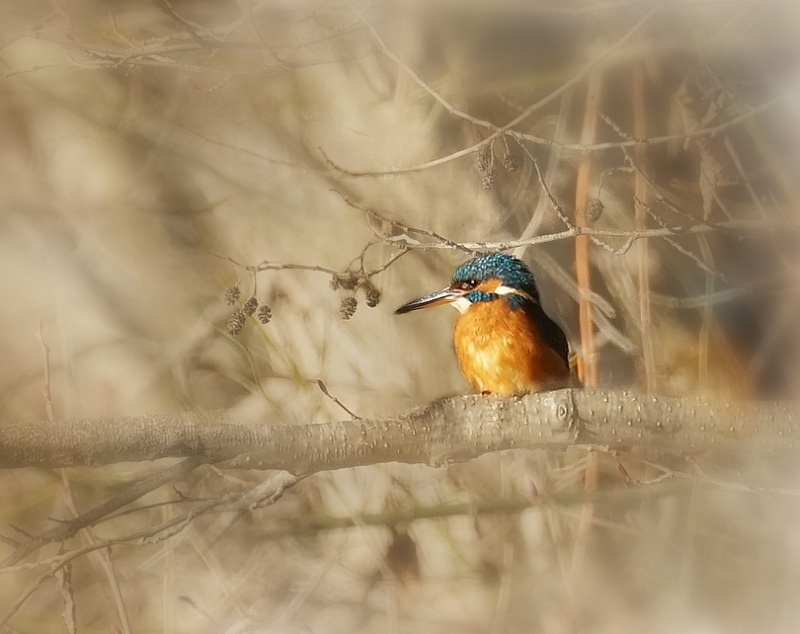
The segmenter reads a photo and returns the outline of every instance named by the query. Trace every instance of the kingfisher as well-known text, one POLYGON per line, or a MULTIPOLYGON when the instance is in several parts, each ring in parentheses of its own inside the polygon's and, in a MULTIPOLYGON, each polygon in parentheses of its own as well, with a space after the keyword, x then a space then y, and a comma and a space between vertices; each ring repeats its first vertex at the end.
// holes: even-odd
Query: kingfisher
POLYGON ((461 370, 470 386, 481 393, 508 396, 568 385, 570 378, 569 347, 565 333, 543 310, 533 273, 521 260, 503 253, 493 253, 473 258, 456 270, 448 287, 413 300, 396 309, 395 314, 401 314, 436 305, 451 304, 459 311, 454 330, 454 346, 461 370))

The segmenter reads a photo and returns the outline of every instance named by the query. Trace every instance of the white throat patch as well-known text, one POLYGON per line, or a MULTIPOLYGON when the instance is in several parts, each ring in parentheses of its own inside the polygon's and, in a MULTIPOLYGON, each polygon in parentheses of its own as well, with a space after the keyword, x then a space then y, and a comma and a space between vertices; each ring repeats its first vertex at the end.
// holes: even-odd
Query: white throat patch
POLYGON ((471 302, 465 297, 459 297, 451 302, 450 304, 458 310, 462 314, 468 310, 471 306, 471 302))

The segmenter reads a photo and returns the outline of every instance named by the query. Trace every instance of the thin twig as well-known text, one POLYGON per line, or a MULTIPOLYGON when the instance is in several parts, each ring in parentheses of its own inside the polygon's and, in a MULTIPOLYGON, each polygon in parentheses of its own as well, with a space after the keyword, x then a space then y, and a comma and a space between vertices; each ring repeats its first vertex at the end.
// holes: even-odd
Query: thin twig
POLYGON ((356 414, 342 403, 340 400, 329 392, 326 385, 321 379, 317 379, 316 383, 322 393, 331 400, 354 419, 361 419, 361 417, 356 414))

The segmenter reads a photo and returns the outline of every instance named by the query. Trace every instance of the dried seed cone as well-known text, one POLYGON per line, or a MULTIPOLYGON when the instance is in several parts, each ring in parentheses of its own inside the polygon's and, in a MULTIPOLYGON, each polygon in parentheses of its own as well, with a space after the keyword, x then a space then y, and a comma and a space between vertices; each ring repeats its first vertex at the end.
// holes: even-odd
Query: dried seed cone
POLYGON ((230 314, 226 325, 228 333, 235 336, 241 332, 246 322, 247 316, 242 311, 238 310, 230 314))
POLYGON ((241 291, 237 286, 231 286, 226 289, 224 296, 225 301, 227 305, 232 306, 236 304, 240 297, 241 291))
POLYGON ((475 160, 475 166, 476 170, 483 174, 485 172, 491 168, 491 150, 489 145, 484 145, 477 152, 475 160))
POLYGON ((518 164, 516 160, 510 153, 506 153, 502 158, 502 162, 503 166, 507 171, 511 172, 515 172, 519 168, 518 164))
POLYGON ((257 314, 257 318, 261 324, 267 324, 271 321, 272 317, 272 311, 270 307, 266 304, 262 304, 258 309, 257 314))
POLYGON ((490 169, 484 174, 481 179, 481 187, 485 190, 489 190, 493 189, 495 182, 496 177, 496 173, 494 169, 490 169))
POLYGON ((259 303, 255 296, 251 296, 243 305, 241 311, 247 316, 253 315, 258 307, 259 303))
POLYGON ((371 286, 367 289, 366 296, 366 303, 368 307, 373 308, 377 306, 380 302, 381 298, 381 292, 376 288, 371 286))
POLYGON ((357 299, 353 296, 349 296, 342 299, 339 310, 341 318, 344 320, 349 320, 353 316, 356 311, 357 307, 357 299))
POLYGON ((597 198, 591 200, 587 210, 587 220, 592 223, 598 220, 602 214, 604 210, 604 206, 603 202, 599 199, 595 199, 597 198))

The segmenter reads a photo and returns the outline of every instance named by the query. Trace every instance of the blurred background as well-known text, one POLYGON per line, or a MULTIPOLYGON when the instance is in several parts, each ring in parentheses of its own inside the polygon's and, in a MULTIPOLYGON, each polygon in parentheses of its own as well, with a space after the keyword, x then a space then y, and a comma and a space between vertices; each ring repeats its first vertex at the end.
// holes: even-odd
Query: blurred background
MULTIPOLYGON (((800 6, 792 2, 400 2, 156 1, 149 3, 52 0, 2 3, 0 16, 0 426, 56 418, 230 408, 279 425, 348 419, 318 383, 360 417, 388 416, 466 390, 451 347, 454 311, 438 309, 396 318, 397 305, 447 284, 454 269, 479 249, 508 247, 534 269, 547 312, 565 327, 589 384, 663 394, 731 399, 792 399, 800 383, 798 356, 798 168, 800 157, 800 6), (555 235, 578 224, 596 232, 580 239, 555 235)), ((755 459, 731 463, 714 456, 613 455, 576 449, 561 454, 515 451, 444 468, 390 464, 317 474, 292 488, 279 502, 228 525, 220 514, 204 513, 175 536, 96 552, 73 562, 70 583, 47 576, 16 611, 3 632, 61 632, 71 604, 81 632, 791 632, 799 626, 800 536, 795 465, 755 459), (453 504, 495 501, 501 512, 477 515, 453 504), (399 523, 391 513, 410 509, 438 517, 399 523), (582 504, 595 488, 609 494, 601 502, 582 504), (331 518, 356 518, 355 526, 338 529, 331 518)), ((0 557, 17 543, 107 499, 161 465, 121 465, 101 469, 21 470, 0 472, 0 557)), ((66 550, 151 527, 191 508, 193 501, 248 491, 268 474, 208 469, 140 499, 130 510, 64 543, 66 550)), ((0 619, 44 570, 25 566, 0 573, 0 619)), ((46 560, 60 551, 54 543, 26 561, 46 560)))

